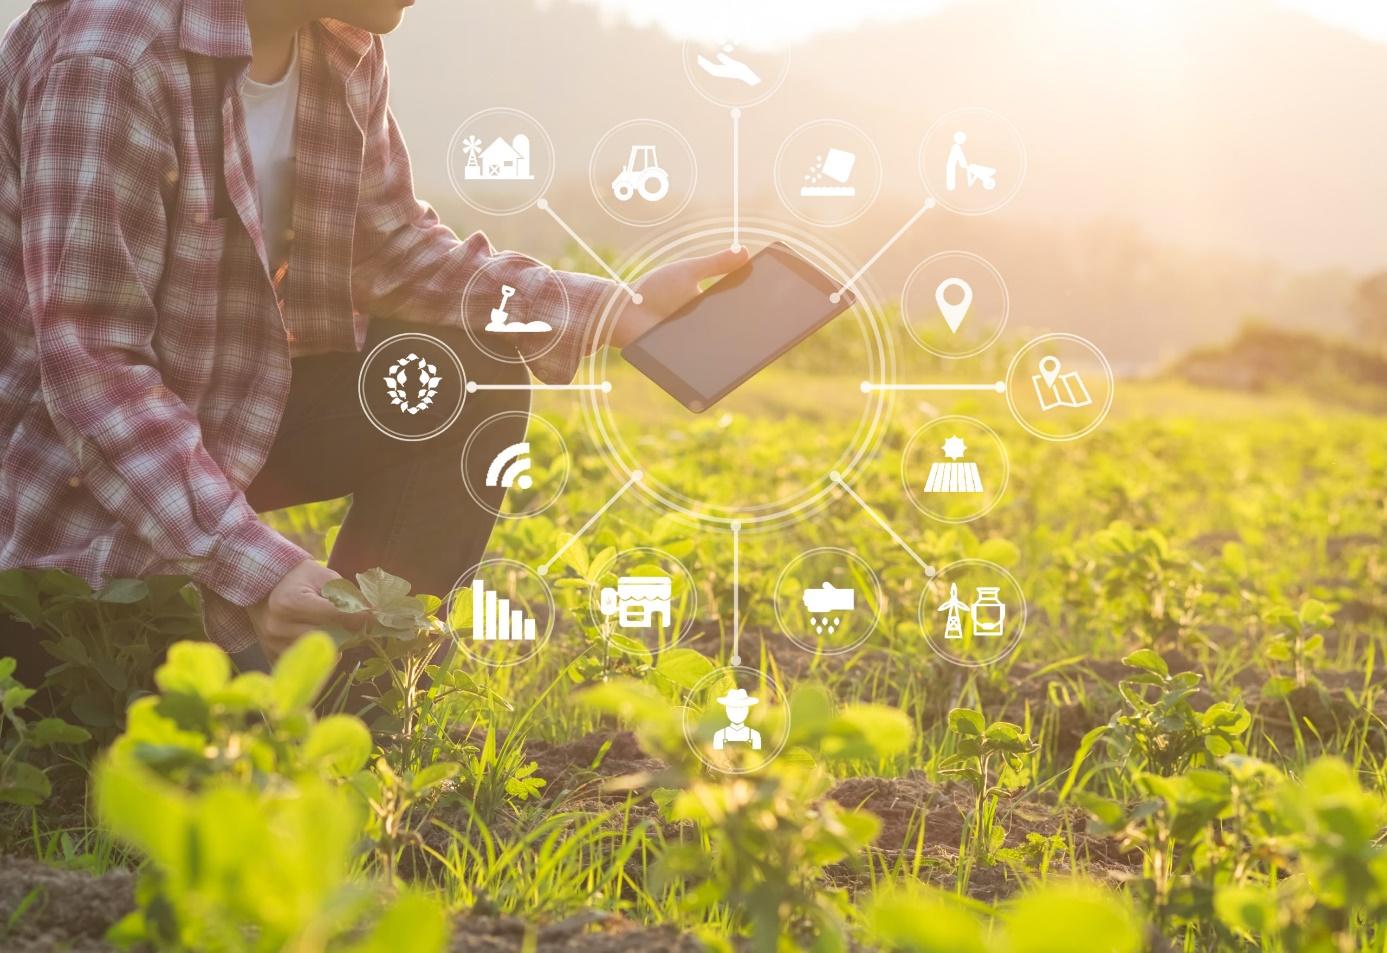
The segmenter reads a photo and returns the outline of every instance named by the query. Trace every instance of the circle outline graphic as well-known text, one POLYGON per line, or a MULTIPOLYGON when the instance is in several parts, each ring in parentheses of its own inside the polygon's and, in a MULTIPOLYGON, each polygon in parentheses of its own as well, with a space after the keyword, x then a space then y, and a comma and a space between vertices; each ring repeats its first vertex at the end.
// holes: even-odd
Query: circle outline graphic
POLYGON ((934 418, 916 429, 903 448, 900 468, 902 483, 907 497, 915 508, 926 517, 947 524, 960 525, 972 522, 988 514, 1001 502, 1009 485, 1010 467, 1009 453, 1004 442, 994 429, 976 418, 960 414, 950 414, 934 418), (982 430, 995 441, 1001 452, 1003 463, 1002 479, 991 499, 983 508, 965 517, 950 517, 942 516, 920 502, 906 472, 910 461, 911 453, 922 434, 939 424, 948 421, 960 421, 982 430))
MULTIPOLYGON (((681 728, 686 742, 697 758, 710 770, 727 775, 743 775, 762 770, 783 753, 789 739, 791 728, 791 710, 788 696, 773 676, 740 664, 719 667, 706 674, 686 693, 684 703, 681 707, 681 728), (725 672, 742 672, 751 673, 757 682, 764 682, 772 686, 784 712, 784 728, 779 741, 774 750, 765 756, 759 764, 749 768, 731 769, 714 764, 705 756, 691 730, 690 715, 694 709, 688 702, 705 688, 705 684, 714 680, 725 672)), ((737 684, 735 676, 732 683, 737 684)))
POLYGON ((1070 442, 1082 438, 1095 430, 1106 418, 1112 407, 1116 388, 1116 379, 1110 363, 1103 352, 1091 341, 1079 335, 1066 332, 1052 332, 1034 338, 1022 345, 1010 363, 1005 376, 1007 404, 1015 420, 1032 435, 1051 442, 1060 443, 1070 442), (1020 412, 1015 402, 1012 378, 1023 356, 1034 346, 1043 342, 1056 339, 1071 341, 1087 348, 1097 356, 1104 370, 1108 386, 1107 395, 1100 413, 1087 426, 1072 434, 1060 436, 1051 435, 1037 429, 1020 412))
POLYGON ((1000 270, 984 257, 975 253, 959 249, 949 249, 933 253, 917 264, 909 274, 904 284, 901 302, 902 319, 908 333, 917 345, 932 355, 949 360, 960 360, 975 357, 992 347, 1001 336, 1008 322, 1010 313, 1010 293, 1000 270), (992 274, 1001 290, 1002 298, 1002 316, 992 334, 972 350, 956 354, 943 351, 930 346, 916 333, 915 322, 911 321, 909 304, 911 289, 920 273, 928 266, 937 260, 948 256, 960 256, 974 261, 992 274))
POLYGON ((929 126, 918 148, 916 161, 917 171, 928 195, 934 198, 940 206, 960 215, 975 216, 990 214, 999 210, 1009 203, 1022 188, 1028 169, 1028 154, 1025 141, 1017 127, 1004 115, 988 108, 973 106, 960 106, 950 110, 942 115, 929 126), (934 132, 952 116, 962 112, 974 112, 989 115, 1001 121, 1010 131, 1018 148, 1021 162, 1015 180, 1010 190, 1000 200, 986 208, 974 210, 957 207, 935 191, 927 170, 924 152, 934 132))
POLYGON ((880 154, 875 143, 861 128, 850 122, 835 118, 825 118, 807 121, 792 131, 780 145, 773 166, 773 180, 777 194, 783 206, 794 216, 811 227, 830 228, 845 226, 859 219, 870 210, 880 196, 884 181, 884 170, 880 154), (802 213, 786 194, 781 176, 782 164, 789 146, 804 130, 818 126, 834 126, 846 128, 858 136, 869 146, 876 171, 876 181, 870 197, 866 198, 860 207, 848 217, 829 220, 817 220, 802 213))
MULTIPOLYGON (((518 252, 500 252, 492 257, 470 275, 464 286, 459 308, 463 329, 474 346, 484 355, 501 363, 520 365, 542 358, 552 352, 560 344, 561 336, 557 330, 547 332, 551 338, 527 358, 516 352, 507 353, 484 343, 486 331, 478 332, 474 327, 474 322, 467 320, 467 307, 475 285, 493 268, 498 268, 515 261, 527 263, 528 267, 537 267, 545 270, 545 290, 551 284, 558 289, 564 322, 570 321, 572 313, 571 302, 567 289, 555 271, 518 252)), ((513 333, 507 336, 513 338, 517 336, 513 333)))
POLYGON ((509 216, 528 210, 547 194, 553 182, 557 165, 557 154, 552 139, 544 126, 532 115, 522 110, 505 106, 493 106, 475 112, 461 123, 450 138, 447 155, 447 167, 449 179, 455 194, 467 205, 477 211, 496 216, 509 216), (534 180, 542 183, 533 196, 520 205, 512 207, 491 207, 474 199, 462 186, 455 167, 455 155, 459 139, 466 133, 470 132, 469 126, 492 114, 504 114, 519 118, 533 125, 542 137, 548 152, 549 166, 543 178, 534 180))
MULTIPOLYGON (((661 651, 667 651, 680 645, 688 636, 697 620, 697 616, 700 604, 695 577, 682 560, 665 550, 652 546, 638 546, 618 552, 612 559, 612 565, 624 557, 640 553, 648 553, 668 560, 677 565, 687 585, 691 598, 688 616, 680 631, 674 639, 662 647, 661 651)), ((597 602, 600 592, 596 582, 591 582, 588 588, 588 611, 590 619, 596 628, 601 629, 604 621, 597 602)), ((635 654, 608 639, 605 643, 616 651, 628 655, 635 654)))
POLYGON ((706 50, 709 44, 699 42, 694 39, 686 39, 681 50, 681 59, 686 78, 697 94, 706 101, 718 107, 735 110, 750 108, 764 103, 777 93, 784 84, 792 67, 792 45, 785 44, 770 52, 783 56, 783 62, 777 70, 778 75, 775 82, 767 85, 759 96, 745 102, 735 102, 719 99, 704 89, 697 81, 691 65, 693 61, 689 55, 691 45, 706 50))
POLYGON ((881 620, 885 611, 886 597, 884 588, 877 573, 865 559, 858 554, 841 547, 831 546, 813 547, 797 555, 784 567, 778 577, 772 593, 772 602, 778 625, 787 638, 800 649, 815 655, 834 656, 843 655, 856 650, 868 640, 880 626, 881 620), (804 560, 822 553, 834 553, 857 563, 864 568, 871 579, 878 607, 870 624, 855 642, 840 648, 828 649, 802 642, 785 622, 781 610, 781 591, 783 583, 791 570, 804 560))
POLYGON ((482 560, 461 575, 444 600, 444 625, 456 649, 475 661, 493 668, 509 668, 535 658, 549 641, 553 633, 558 612, 557 605, 552 589, 542 575, 527 565, 516 560, 503 557, 493 557, 482 560), (537 636, 533 647, 528 653, 506 661, 495 661, 471 650, 468 645, 477 640, 461 638, 454 629, 451 621, 457 593, 464 591, 463 580, 469 580, 469 584, 485 568, 496 565, 504 565, 518 568, 531 576, 540 583, 549 608, 543 634, 537 636))
POLYGON ((497 412, 482 422, 469 434, 459 459, 460 471, 466 488, 473 501, 499 519, 519 520, 539 515, 554 506, 562 496, 571 477, 572 469, 571 455, 561 431, 551 422, 544 417, 529 411, 512 410, 497 412), (538 509, 522 513, 505 513, 491 507, 482 499, 474 487, 468 461, 468 457, 479 434, 497 420, 510 417, 523 417, 527 423, 538 422, 549 429, 557 438, 563 454, 564 464, 563 477, 549 499, 538 509))
MULTIPOLYGON (((883 388, 872 392, 849 445, 812 485, 799 488, 792 503, 773 502, 748 506, 739 512, 685 497, 659 485, 647 467, 639 465, 612 422, 608 394, 599 389, 604 380, 608 349, 596 352, 584 362, 582 373, 588 386, 583 404, 585 425, 614 475, 624 483, 639 472, 643 478, 631 481, 639 499, 657 509, 671 514, 688 527, 726 531, 764 530, 789 525, 828 506, 837 497, 833 471, 849 474, 863 470, 879 453, 894 407, 893 393, 883 388)), ((871 375, 875 380, 892 381, 894 372, 894 339, 886 330, 884 313, 871 286, 860 279, 853 287, 857 297, 854 307, 867 349, 871 375)), ((617 273, 641 273, 675 253, 700 254, 707 250, 685 251, 688 247, 715 237, 732 237, 732 228, 722 219, 699 222, 653 240, 627 258, 617 273)), ((785 223, 753 219, 739 223, 738 238, 743 245, 748 238, 785 242, 839 280, 853 271, 840 263, 836 249, 786 230, 785 223)), ((601 339, 621 302, 612 296, 593 327, 597 339, 601 339)))
POLYGON ((1008 657, 1018 648, 1024 635, 1028 617, 1028 601, 1023 590, 1013 574, 1002 566, 988 560, 975 558, 964 558, 953 562, 939 569, 922 590, 918 608, 917 620, 928 647, 939 657, 948 663, 968 668, 984 668, 1008 657), (985 659, 965 660, 946 652, 936 644, 932 633, 933 627, 926 624, 926 618, 935 618, 926 614, 926 603, 932 594, 930 589, 937 584, 941 585, 950 571, 961 566, 984 566, 1004 576, 1019 597, 1021 609, 1021 620, 1013 635, 999 652, 985 659))
POLYGON ((362 361, 358 374, 357 393, 360 407, 368 420, 376 430, 388 437, 404 442, 424 442, 438 436, 450 428, 459 417, 466 402, 468 380, 461 360, 450 346, 441 340, 423 332, 403 332, 385 339, 374 346, 362 361), (380 422, 368 404, 365 389, 367 370, 378 354, 388 346, 404 339, 423 340, 439 347, 452 362, 459 375, 459 398, 456 406, 444 423, 428 433, 419 435, 407 435, 396 432, 380 422))
MULTIPOLYGON (((698 178, 698 166, 696 154, 689 140, 673 125, 652 118, 639 118, 620 122, 605 133, 594 148, 589 161, 589 185, 598 204, 616 221, 635 227, 658 227, 666 224, 684 211, 692 201, 696 193, 698 178), (671 134, 680 143, 689 162, 692 172, 686 196, 663 217, 650 221, 643 221, 621 215, 602 197, 604 190, 600 188, 596 165, 599 154, 611 138, 624 128, 645 124, 659 127, 671 134)), ((604 192, 610 194, 610 182, 604 192)))

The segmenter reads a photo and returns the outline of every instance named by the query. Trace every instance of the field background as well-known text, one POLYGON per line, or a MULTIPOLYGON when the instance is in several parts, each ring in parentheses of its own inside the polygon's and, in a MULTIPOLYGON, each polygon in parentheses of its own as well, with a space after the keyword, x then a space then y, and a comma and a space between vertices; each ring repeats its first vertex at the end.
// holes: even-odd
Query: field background
MULTIPOLYGON (((912 165, 923 130, 948 108, 977 103, 1005 112, 1023 130, 1031 163, 1023 193, 1001 212, 971 220, 932 212, 886 254, 864 279, 881 302, 899 381, 995 381, 1027 338, 1050 330, 1082 333, 1104 348, 1119 373, 1111 416, 1074 444, 1045 443, 1017 427, 1000 396, 897 395, 880 446, 853 486, 928 563, 983 557, 1008 567, 1031 607, 1024 640, 1002 663, 975 670, 945 664, 925 648, 916 613, 925 579, 917 563, 853 502, 838 494, 809 519, 741 540, 742 661, 776 679, 790 700, 765 712, 768 733, 792 713, 785 752, 766 770, 741 779, 705 771, 684 743, 679 718, 686 691, 732 651, 732 541, 625 495, 553 567, 560 609, 553 639, 534 662, 501 671, 458 661, 436 672, 429 692, 384 691, 365 728, 309 704, 336 651, 310 645, 268 683, 233 681, 207 646, 176 652, 148 695, 166 642, 199 635, 176 583, 88 592, 60 580, 0 577, 4 607, 42 613, 61 663, 33 698, 1 681, 0 877, 0 949, 106 950, 124 933, 160 950, 691 951, 697 949, 1029 953, 1387 950, 1387 705, 1382 674, 1387 646, 1387 193, 1373 187, 1387 158, 1387 27, 1368 3, 903 2, 758 4, 765 30, 796 41, 793 76, 772 102, 748 111, 742 157, 746 214, 782 219, 769 163, 783 137, 808 118, 849 115, 878 142, 889 182, 877 207, 855 224, 818 235, 849 260, 865 261, 925 197, 912 165), (1007 334, 979 358, 930 358, 905 332, 898 305, 906 274, 924 256, 953 247, 982 253, 1005 275, 1013 304, 1007 334), (914 430, 943 413, 976 416, 998 431, 1011 456, 1010 486, 992 513, 962 527, 927 520, 903 495, 899 457, 914 430), (778 574, 799 552, 841 546, 869 561, 885 593, 880 626, 860 648, 841 656, 807 651, 788 640, 772 610, 778 574), (626 646, 588 612, 588 586, 605 582, 611 552, 654 544, 682 558, 697 590, 674 620, 690 634, 675 652, 626 646), (37 727, 39 702, 92 736, 37 727)), ((481 217, 451 194, 446 143, 469 113, 503 103, 539 116, 559 147, 554 206, 608 261, 619 262, 653 236, 608 220, 587 190, 587 156, 607 127, 640 115, 675 123, 699 150, 700 190, 686 220, 726 214, 730 199, 728 117, 692 94, 678 65, 681 38, 699 35, 698 4, 631 1, 478 4, 423 0, 390 39, 395 107, 412 147, 418 189, 453 226, 577 271, 598 266, 542 213, 481 217)), ((821 477, 864 409, 862 352, 846 323, 812 340, 713 412, 694 419, 614 360, 613 403, 622 434, 670 480, 714 500, 746 500, 821 477)), ((566 438, 571 475, 564 493, 544 515, 499 524, 490 552, 533 566, 546 562, 620 487, 573 394, 539 393, 533 409, 566 438)), ((355 594, 376 611, 376 647, 422 668, 429 625, 374 581, 355 594)), ((349 503, 335 500, 272 514, 273 525, 324 557, 349 503)))

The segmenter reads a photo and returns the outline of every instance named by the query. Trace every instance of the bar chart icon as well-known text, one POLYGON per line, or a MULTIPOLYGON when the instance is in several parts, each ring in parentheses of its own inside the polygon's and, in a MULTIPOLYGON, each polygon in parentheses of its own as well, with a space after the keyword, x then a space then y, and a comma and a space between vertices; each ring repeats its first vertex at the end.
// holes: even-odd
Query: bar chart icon
POLYGON ((472 625, 474 641, 536 641, 536 621, 528 616, 520 609, 512 607, 509 600, 499 598, 496 591, 487 589, 483 580, 474 579, 472 583, 472 625))

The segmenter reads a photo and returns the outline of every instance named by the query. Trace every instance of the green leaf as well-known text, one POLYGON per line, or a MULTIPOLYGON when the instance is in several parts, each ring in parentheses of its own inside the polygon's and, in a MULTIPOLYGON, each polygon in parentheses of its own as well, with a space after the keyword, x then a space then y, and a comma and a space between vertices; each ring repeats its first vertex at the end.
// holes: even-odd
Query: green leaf
POLYGON ((138 603, 148 598, 149 594, 149 587, 144 581, 137 579, 118 579, 110 582, 95 595, 96 601, 109 604, 130 605, 138 603))
POLYGON ((84 729, 57 718, 48 717, 42 719, 30 726, 29 740, 36 747, 45 747, 56 744, 78 745, 91 740, 91 734, 84 729))
POLYGON ((360 720, 352 716, 339 714, 326 717, 311 728, 303 746, 303 757, 310 763, 326 764, 336 777, 348 777, 363 769, 372 753, 372 739, 369 731, 360 720))
POLYGON ((448 927, 444 909, 437 901, 422 893, 407 892, 394 901, 385 911, 367 936, 358 942, 344 948, 344 953, 396 953, 403 950, 412 953, 443 953, 448 943, 448 927))
POLYGON ((1030 739, 1020 726, 1005 722, 996 722, 986 728, 984 735, 985 740, 990 747, 1003 752, 1011 754, 1021 753, 1027 751, 1031 744, 1030 739))
POLYGON ((886 705, 866 703, 856 703, 843 707, 836 720, 835 730, 840 731, 845 725, 862 738, 871 748, 877 757, 884 759, 894 758, 908 750, 913 736, 914 729, 913 722, 903 711, 886 705))
POLYGON ((414 774, 410 781, 410 789, 412 793, 419 794, 439 785, 457 776, 461 770, 461 765, 454 762, 438 762, 427 767, 414 774))
POLYGON ((903 953, 983 953, 986 949, 983 922, 964 908, 959 901, 933 888, 912 884, 906 884, 899 887, 888 887, 878 891, 865 906, 864 915, 867 932, 875 946, 903 953))
POLYGON ((370 605, 377 608, 391 606, 410 597, 410 584, 405 580, 390 574, 379 568, 373 568, 357 575, 357 582, 362 594, 370 605))
POLYGON ((345 612, 354 613, 364 611, 369 608, 365 598, 355 585, 344 579, 332 579, 321 587, 321 594, 337 608, 345 612))
POLYGON ((951 730, 963 736, 982 736, 986 727, 985 720, 981 714, 974 710, 965 708, 954 708, 949 712, 948 723, 951 730))
POLYGON ((35 694, 37 690, 17 685, 6 690, 0 702, 0 706, 6 714, 10 713, 24 707, 35 694))
POLYGON ((1308 630, 1322 627, 1332 624, 1332 617, 1324 603, 1310 598, 1301 604, 1298 614, 1298 618, 1302 627, 1308 630))
POLYGON ((1020 551, 1018 547, 1009 541, 998 538, 990 538, 982 543, 977 550, 976 557, 1005 567, 1015 566, 1018 562, 1020 557, 1020 551))
POLYGON ((675 685, 687 690, 691 689, 714 668, 713 662, 705 656, 691 649, 675 648, 660 654, 654 669, 659 675, 675 685))
POLYGON ((1149 672, 1158 676, 1165 677, 1169 675, 1168 665, 1160 655, 1151 649, 1141 649, 1125 657, 1122 661, 1127 666, 1149 672))
POLYGON ((168 649, 167 662, 156 671, 155 682, 164 693, 191 695, 206 699, 225 687, 230 679, 231 671, 231 661, 222 649, 210 643, 177 642, 168 649))
POLYGON ((1073 953, 1078 950, 1112 953, 1139 953, 1144 947, 1140 921, 1121 895, 1081 882, 1045 887, 1024 895, 1012 904, 1006 915, 1001 937, 995 948, 998 953, 1073 953))
POLYGON ((38 805, 51 794, 51 786, 46 776, 39 768, 22 761, 8 764, 0 774, 0 802, 32 807, 38 805))
POLYGON ((272 672, 272 707, 276 714, 283 716, 311 705, 336 665, 338 654, 332 637, 320 632, 313 632, 300 637, 277 661, 272 672))

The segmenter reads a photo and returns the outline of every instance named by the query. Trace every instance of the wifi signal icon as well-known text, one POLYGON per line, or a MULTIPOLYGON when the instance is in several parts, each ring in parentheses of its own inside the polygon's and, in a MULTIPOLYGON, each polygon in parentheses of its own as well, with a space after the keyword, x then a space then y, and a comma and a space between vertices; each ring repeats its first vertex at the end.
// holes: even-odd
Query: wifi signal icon
POLYGON ((519 442, 504 449, 494 457, 487 471, 486 486, 509 488, 516 485, 521 489, 529 489, 534 483, 528 472, 532 467, 529 442, 519 442))

